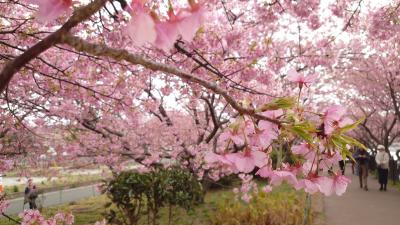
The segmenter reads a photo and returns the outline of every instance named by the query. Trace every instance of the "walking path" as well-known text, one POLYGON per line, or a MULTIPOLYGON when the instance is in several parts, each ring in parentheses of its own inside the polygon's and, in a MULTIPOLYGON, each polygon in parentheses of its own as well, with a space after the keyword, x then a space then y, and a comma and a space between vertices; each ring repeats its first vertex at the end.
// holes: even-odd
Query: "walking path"
MULTIPOLYGON (((88 197, 95 196, 101 194, 97 190, 96 185, 89 185, 91 186, 86 186, 58 191, 50 192, 39 195, 37 203, 42 205, 43 207, 47 207, 67 203, 79 200, 88 197)), ((6 214, 11 215, 16 214, 23 211, 23 198, 17 198, 15 199, 9 200, 10 206, 6 210, 6 214)), ((25 205, 25 209, 29 206, 25 205)))
MULTIPOLYGON (((400 225, 400 192, 394 188, 389 186, 387 192, 383 192, 379 191, 379 185, 377 180, 373 178, 371 173, 368 181, 369 191, 365 191, 359 187, 358 177, 354 175, 352 177, 352 181, 345 194, 341 196, 325 197, 324 202, 324 206, 326 218, 326 225, 400 225)), ((352 171, 346 171, 347 173, 352 171)))

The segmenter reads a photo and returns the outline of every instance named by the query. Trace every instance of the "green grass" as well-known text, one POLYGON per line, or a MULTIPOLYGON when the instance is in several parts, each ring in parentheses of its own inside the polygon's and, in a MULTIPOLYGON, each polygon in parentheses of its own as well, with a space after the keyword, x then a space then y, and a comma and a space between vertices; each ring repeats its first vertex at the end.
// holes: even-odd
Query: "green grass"
MULTIPOLYGON (((212 190, 205 194, 205 203, 194 207, 195 208, 187 213, 182 209, 177 208, 173 210, 173 220, 171 224, 178 225, 202 225, 213 224, 212 221, 215 221, 215 216, 224 215, 224 204, 235 204, 232 188, 226 188, 224 189, 212 190)), ((99 196, 86 199, 74 203, 48 208, 43 210, 43 214, 47 216, 53 215, 59 211, 72 212, 75 217, 75 225, 82 225, 91 224, 104 218, 105 209, 104 206, 108 201, 107 197, 104 195, 99 196)), ((292 188, 287 185, 282 185, 278 188, 275 188, 273 192, 266 195, 271 195, 271 200, 275 202, 286 199, 288 195, 292 196, 297 195, 302 202, 303 193, 299 193, 295 194, 292 188)), ((159 222, 160 225, 168 224, 168 210, 165 208, 161 210, 159 222)), ((0 217, 0 225, 11 225, 16 223, 11 222, 6 219, 0 217)), ((237 203, 243 205, 239 207, 241 210, 252 206, 248 206, 243 203, 237 203)), ((262 208, 260 211, 264 210, 263 206, 257 203, 256 207, 262 208)))

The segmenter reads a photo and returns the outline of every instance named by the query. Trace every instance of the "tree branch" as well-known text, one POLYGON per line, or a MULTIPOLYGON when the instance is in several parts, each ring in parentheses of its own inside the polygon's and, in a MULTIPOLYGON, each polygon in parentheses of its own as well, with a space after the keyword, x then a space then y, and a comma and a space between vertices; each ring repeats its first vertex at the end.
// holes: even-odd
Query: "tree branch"
POLYGON ((87 19, 92 15, 102 8, 108 0, 95 0, 89 4, 78 9, 74 13, 62 27, 39 42, 27 50, 19 56, 5 65, 0 75, 0 93, 3 92, 14 75, 16 73, 26 64, 33 59, 38 56, 45 51, 61 41, 63 36, 67 34, 72 28, 76 26, 81 22, 87 19))
POLYGON ((120 61, 124 60, 129 62, 135 65, 141 65, 146 68, 155 71, 160 71, 165 73, 172 74, 184 80, 198 84, 212 91, 217 94, 222 95, 227 102, 236 110, 241 114, 249 115, 257 119, 264 120, 277 124, 282 123, 278 120, 274 119, 256 113, 256 110, 252 108, 247 108, 242 106, 231 97, 226 91, 219 87, 214 83, 212 83, 186 71, 164 64, 152 61, 143 57, 143 56, 136 54, 129 53, 127 50, 111 48, 103 44, 94 44, 86 41, 78 37, 70 35, 63 35, 62 42, 72 47, 76 50, 86 52, 96 56, 100 56, 109 57, 120 61))

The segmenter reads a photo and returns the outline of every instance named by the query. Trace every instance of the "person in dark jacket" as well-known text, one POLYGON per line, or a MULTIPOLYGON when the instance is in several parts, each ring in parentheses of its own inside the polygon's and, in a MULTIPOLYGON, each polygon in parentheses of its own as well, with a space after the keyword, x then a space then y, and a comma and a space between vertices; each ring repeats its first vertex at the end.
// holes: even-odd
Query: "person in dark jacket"
POLYGON ((346 174, 345 173, 345 161, 344 160, 340 160, 339 163, 339 165, 342 175, 346 174))
POLYGON ((368 168, 369 156, 368 152, 362 149, 357 149, 357 151, 355 153, 354 157, 357 162, 358 172, 359 180, 360 184, 360 188, 364 188, 364 190, 368 191, 368 182, 367 184, 368 176, 368 168))
POLYGON ((27 203, 29 203, 29 209, 37 209, 36 200, 38 196, 38 191, 36 187, 33 183, 32 179, 30 179, 29 178, 27 187, 25 188, 24 197, 24 205, 27 203))

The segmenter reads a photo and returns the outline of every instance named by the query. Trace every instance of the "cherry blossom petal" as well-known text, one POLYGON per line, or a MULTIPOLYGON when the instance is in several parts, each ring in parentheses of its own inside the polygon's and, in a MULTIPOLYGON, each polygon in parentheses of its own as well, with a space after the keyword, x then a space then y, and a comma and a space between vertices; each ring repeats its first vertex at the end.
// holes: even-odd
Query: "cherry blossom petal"
POLYGON ((338 127, 343 127, 347 125, 353 124, 354 122, 353 120, 347 117, 343 118, 340 120, 338 125, 340 126, 338 127))
POLYGON ((264 178, 269 177, 271 172, 272 172, 272 171, 271 167, 267 166, 265 166, 261 168, 256 172, 256 175, 258 175, 264 178))
POLYGON ((199 8, 195 10, 190 12, 189 14, 187 12, 183 11, 179 14, 176 16, 182 18, 180 22, 179 23, 178 28, 179 32, 184 40, 190 42, 194 37, 197 31, 201 25, 203 21, 204 13, 204 9, 203 7, 199 7, 199 8), (181 15, 183 14, 188 14, 188 15, 181 15))
POLYGON ((266 193, 268 193, 272 191, 272 186, 270 185, 266 185, 266 186, 262 188, 262 192, 263 191, 266 193))
POLYGON ((205 162, 209 163, 213 163, 220 162, 221 156, 211 151, 210 151, 206 153, 204 157, 205 162))
POLYGON ((313 83, 315 82, 317 78, 317 74, 311 74, 309 75, 304 77, 304 83, 309 84, 313 83))
POLYGON ((165 50, 163 51, 168 52, 173 48, 174 44, 178 37, 179 33, 177 26, 177 24, 173 22, 157 22, 155 26, 156 32, 157 32, 157 36, 155 42, 155 46, 160 49, 165 50))
POLYGON ((313 194, 320 190, 319 184, 312 180, 307 179, 303 179, 299 181, 298 182, 295 186, 294 186, 296 190, 304 189, 305 192, 311 194, 313 194))
POLYGON ((251 156, 253 159, 254 163, 256 166, 261 168, 262 167, 266 164, 267 157, 265 153, 260 151, 251 151, 251 156))
POLYGON ((296 69, 293 68, 288 71, 287 79, 292 82, 295 82, 300 83, 304 82, 304 76, 302 74, 298 73, 296 69))
POLYGON ((254 170, 255 166, 255 164, 254 159, 250 157, 246 157, 242 155, 239 153, 235 153, 236 155, 234 156, 236 156, 234 160, 235 165, 239 172, 248 173, 249 173, 254 170))
POLYGON ((63 13, 69 10, 72 5, 72 0, 30 0, 31 3, 39 6, 39 10, 37 15, 37 19, 41 22, 45 22, 53 20, 60 16, 63 13))
POLYGON ((130 21, 127 26, 127 32, 133 43, 137 46, 141 46, 147 42, 151 44, 153 44, 156 40, 157 33, 156 32, 155 28, 155 24, 153 20, 149 14, 142 12, 136 12, 132 17, 130 21))

